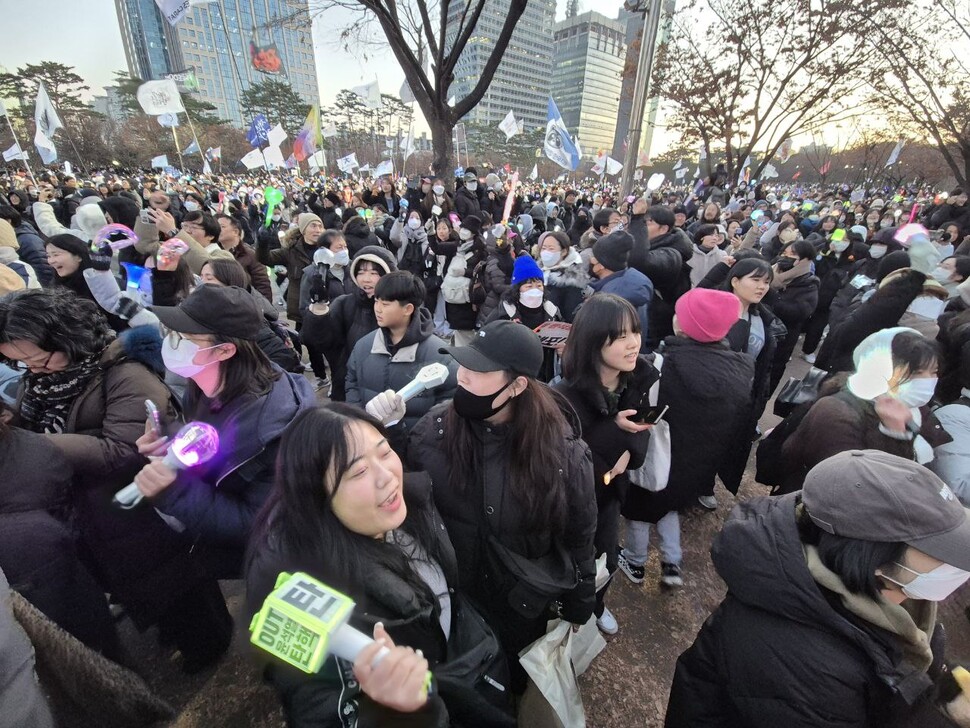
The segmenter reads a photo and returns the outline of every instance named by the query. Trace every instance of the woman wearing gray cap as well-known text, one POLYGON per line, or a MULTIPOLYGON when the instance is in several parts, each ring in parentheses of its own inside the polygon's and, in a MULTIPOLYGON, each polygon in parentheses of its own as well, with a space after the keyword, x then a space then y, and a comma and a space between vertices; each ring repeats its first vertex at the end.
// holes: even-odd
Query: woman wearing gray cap
POLYGON ((774 498, 757 498, 737 506, 711 549, 714 566, 729 588, 727 596, 703 626, 693 645, 678 659, 666 716, 667 728, 707 725, 753 728, 785 726, 850 726, 880 728, 887 726, 970 726, 970 700, 943 665, 944 636, 936 622, 937 606, 970 578, 970 519, 957 498, 943 482, 916 462, 876 450, 853 450, 837 454, 811 469, 801 492, 774 498))
POLYGON ((557 615, 575 624, 586 624, 594 610, 595 571, 593 542, 597 518, 591 455, 581 438, 578 418, 564 397, 536 379, 544 358, 539 336, 523 325, 509 321, 494 321, 477 332, 468 346, 443 347, 459 364, 455 399, 432 408, 415 426, 409 440, 408 457, 413 470, 426 470, 433 480, 435 501, 455 545, 460 586, 483 610, 510 657, 513 689, 520 694, 525 688, 525 675, 514 655, 546 632, 547 620, 557 615))

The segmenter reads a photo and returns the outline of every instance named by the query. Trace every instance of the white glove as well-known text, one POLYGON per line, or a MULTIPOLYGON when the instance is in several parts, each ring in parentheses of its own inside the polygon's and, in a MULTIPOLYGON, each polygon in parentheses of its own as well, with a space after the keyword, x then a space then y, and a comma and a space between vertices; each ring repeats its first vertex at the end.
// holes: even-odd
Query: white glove
POLYGON ((395 425, 403 418, 406 412, 406 402, 393 390, 388 390, 376 396, 366 404, 365 411, 388 427, 395 425))

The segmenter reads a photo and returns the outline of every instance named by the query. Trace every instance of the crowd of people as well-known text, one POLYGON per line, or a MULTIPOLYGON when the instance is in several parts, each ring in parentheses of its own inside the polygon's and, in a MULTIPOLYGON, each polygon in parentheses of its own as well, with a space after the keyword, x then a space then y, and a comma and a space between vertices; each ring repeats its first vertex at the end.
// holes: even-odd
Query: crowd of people
MULTIPOLYGON (((716 511, 715 481, 737 496, 755 448, 760 495, 738 503, 710 552, 729 593, 676 664, 667 726, 970 725, 970 701, 947 657, 935 608, 970 577, 970 205, 966 191, 730 186, 722 167, 694 186, 622 192, 601 182, 512 184, 506 174, 468 168, 456 181, 433 177, 358 179, 96 173, 81 180, 55 171, 7 174, 0 194, 0 577, 59 628, 102 657, 136 670, 114 623, 122 613, 194 674, 220 662, 235 636, 220 580, 245 580, 247 618, 258 612, 282 573, 304 572, 355 600, 351 624, 379 641, 354 660, 332 657, 313 675, 261 655, 291 726, 511 726, 529 679, 518 658, 557 619, 612 635, 622 628, 609 606, 612 579, 647 580, 651 530, 656 530, 662 588, 685 585, 680 514, 690 508, 716 511), (207 460, 191 449, 185 425, 199 422, 218 435, 207 460), (407 386, 430 364, 448 372, 415 396, 407 386), (770 432, 759 427, 771 398, 789 405, 770 432), (801 381, 784 377, 798 355, 812 367, 801 381), (133 483, 140 501, 121 509, 114 495, 133 483), (283 202, 267 205, 267 186, 281 190, 283 202)), ((11 696, 0 678, 0 712, 31 699, 21 687, 11 696)), ((0 603, 0 629, 11 619, 0 603)))

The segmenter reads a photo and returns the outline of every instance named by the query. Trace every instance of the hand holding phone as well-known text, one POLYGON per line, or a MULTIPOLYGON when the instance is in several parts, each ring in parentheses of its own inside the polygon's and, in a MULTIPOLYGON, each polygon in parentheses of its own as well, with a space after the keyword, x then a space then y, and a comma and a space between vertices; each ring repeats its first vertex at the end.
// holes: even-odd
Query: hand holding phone
POLYGON ((153 432, 156 438, 161 438, 163 434, 162 429, 161 417, 158 409, 152 400, 146 398, 145 403, 147 425, 153 432))
POLYGON ((633 420, 642 424, 649 425, 653 425, 660 421, 669 408, 668 404, 662 407, 658 405, 652 407, 648 405, 638 410, 633 420))

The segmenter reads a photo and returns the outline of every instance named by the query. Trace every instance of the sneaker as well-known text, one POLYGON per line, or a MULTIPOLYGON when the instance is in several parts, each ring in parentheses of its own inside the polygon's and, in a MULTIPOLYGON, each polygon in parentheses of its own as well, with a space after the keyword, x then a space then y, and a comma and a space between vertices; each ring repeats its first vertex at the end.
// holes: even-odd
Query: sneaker
POLYGON ((707 495, 698 497, 698 501, 701 506, 706 509, 710 511, 714 511, 717 509, 718 505, 716 498, 712 495, 707 495))
POLYGON ((672 563, 661 563, 661 577, 660 581, 663 586, 670 587, 678 587, 683 586, 682 570, 680 566, 672 563))
POLYGON ((806 362, 813 365, 816 361, 816 356, 815 352, 810 354, 803 354, 802 357, 806 362))
POLYGON ((316 390, 320 390, 329 387, 331 383, 329 377, 317 377, 315 387, 316 390))
POLYGON ((596 619, 596 623, 599 630, 605 634, 610 635, 616 634, 618 630, 618 624, 616 618, 609 609, 604 607, 604 611, 602 615, 596 619))
POLYGON ((633 584, 642 584, 645 574, 643 565, 638 566, 631 563, 626 559, 620 550, 618 557, 618 567, 627 577, 633 584))

